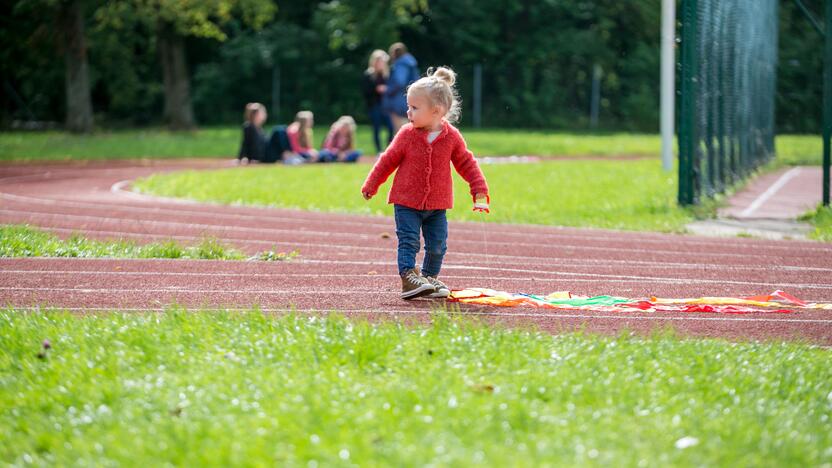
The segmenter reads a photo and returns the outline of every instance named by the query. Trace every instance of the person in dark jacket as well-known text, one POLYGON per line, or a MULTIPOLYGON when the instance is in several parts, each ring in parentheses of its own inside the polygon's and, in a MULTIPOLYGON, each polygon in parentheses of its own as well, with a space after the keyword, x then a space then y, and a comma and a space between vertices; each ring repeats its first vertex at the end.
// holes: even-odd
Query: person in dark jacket
POLYGON ((376 49, 370 56, 368 66, 362 78, 362 93, 364 97, 368 113, 373 129, 373 136, 377 153, 381 153, 384 149, 381 144, 381 128, 387 129, 387 141, 385 147, 391 142, 393 134, 393 125, 389 114, 382 109, 382 98, 387 88, 386 84, 389 74, 388 64, 389 58, 388 54, 382 50, 376 49))
POLYGON ((392 61, 392 65, 383 100, 383 108, 391 115, 395 133, 407 122, 407 105, 406 92, 409 85, 419 79, 420 75, 416 59, 407 50, 406 46, 400 42, 390 45, 389 54, 392 61))
POLYGON ((244 117, 245 121, 243 125, 243 137, 237 159, 237 164, 247 164, 254 161, 262 161, 266 158, 267 142, 263 132, 262 127, 267 118, 267 113, 265 107, 259 103, 248 103, 245 108, 244 117))

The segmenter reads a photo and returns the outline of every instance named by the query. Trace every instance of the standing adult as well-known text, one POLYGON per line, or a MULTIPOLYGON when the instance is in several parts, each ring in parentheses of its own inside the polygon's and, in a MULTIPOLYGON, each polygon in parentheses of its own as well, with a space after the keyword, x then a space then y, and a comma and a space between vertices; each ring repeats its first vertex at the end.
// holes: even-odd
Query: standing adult
POLYGON ((382 109, 382 98, 387 88, 386 83, 389 76, 389 55, 382 50, 378 49, 372 52, 369 58, 368 67, 364 74, 362 82, 362 91, 366 104, 368 113, 373 129, 373 136, 377 153, 380 154, 383 150, 380 136, 382 127, 387 130, 387 145, 392 139, 393 133, 393 125, 389 114, 382 109))
POLYGON ((395 133, 407 122, 407 109, 406 90, 409 85, 419 79, 420 74, 415 57, 409 53, 405 45, 401 41, 391 45, 389 49, 389 56, 392 61, 392 65, 384 96, 383 105, 391 118, 395 133))

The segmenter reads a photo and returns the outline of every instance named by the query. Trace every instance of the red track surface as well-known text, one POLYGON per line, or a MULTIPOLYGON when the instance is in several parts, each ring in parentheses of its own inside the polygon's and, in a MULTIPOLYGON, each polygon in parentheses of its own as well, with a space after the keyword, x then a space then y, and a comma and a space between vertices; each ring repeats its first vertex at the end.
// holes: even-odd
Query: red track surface
MULTIPOLYGON (((0 259, 0 303, 23 307, 46 306, 81 310, 154 309, 173 303, 191 307, 245 308, 254 305, 273 310, 341 311, 353 316, 426 318, 436 304, 425 300, 405 302, 398 299, 398 278, 395 272, 395 235, 391 218, 189 203, 141 196, 111 188, 116 184, 159 171, 218 166, 226 163, 213 161, 71 163, 0 165, 0 223, 30 223, 64 235, 74 231, 101 238, 127 237, 141 240, 178 239, 186 242, 211 235, 252 253, 266 249, 301 250, 301 259, 287 263, 157 260, 43 259, 0 259)), ((490 287, 501 290, 544 293, 563 289, 582 294, 607 294, 637 297, 745 296, 783 289, 808 301, 832 301, 832 246, 809 242, 706 238, 689 236, 518 225, 452 223, 443 278, 453 287, 490 287)), ((683 335, 724 337, 732 339, 803 339, 826 345, 832 344, 832 312, 797 310, 791 314, 732 315, 570 311, 465 306, 460 313, 514 326, 531 324, 553 332, 578 329, 612 333, 628 330, 643 332, 672 327, 683 335)))

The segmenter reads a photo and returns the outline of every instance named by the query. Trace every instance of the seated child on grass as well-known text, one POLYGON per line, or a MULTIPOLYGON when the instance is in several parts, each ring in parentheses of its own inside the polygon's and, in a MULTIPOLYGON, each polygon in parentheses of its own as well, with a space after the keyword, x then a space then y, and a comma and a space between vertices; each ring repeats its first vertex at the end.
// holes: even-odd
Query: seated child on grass
POLYGON ((292 152, 299 156, 305 162, 316 162, 318 159, 318 151, 312 147, 313 135, 314 116, 311 111, 305 110, 297 113, 294 122, 287 127, 286 130, 292 152))
POLYGON ((354 148, 355 133, 356 127, 354 119, 350 116, 345 115, 340 117, 337 121, 333 123, 323 144, 323 147, 319 154, 319 158, 320 162, 356 162, 361 155, 361 151, 354 148))

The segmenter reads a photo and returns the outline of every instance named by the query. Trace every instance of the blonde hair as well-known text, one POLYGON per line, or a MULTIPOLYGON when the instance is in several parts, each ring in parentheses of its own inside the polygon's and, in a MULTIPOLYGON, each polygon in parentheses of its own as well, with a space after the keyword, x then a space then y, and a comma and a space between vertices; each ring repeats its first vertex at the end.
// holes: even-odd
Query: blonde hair
POLYGON ((330 134, 338 130, 343 126, 347 126, 349 129, 349 146, 352 147, 357 126, 355 121, 353 117, 349 115, 343 115, 336 120, 330 127, 330 134))
POLYGON ((350 131, 354 133, 356 130, 356 123, 353 117, 349 115, 342 115, 333 123, 332 128, 337 128, 344 125, 349 127, 350 131))
POLYGON ((376 72, 374 66, 376 61, 380 59, 385 59, 385 65, 382 74, 385 78, 389 75, 389 68, 387 62, 389 59, 389 55, 384 51, 380 49, 376 49, 369 55, 368 63, 367 74, 373 74, 376 72))
POLYGON ((259 112, 265 112, 266 110, 264 105, 257 102, 249 103, 245 106, 244 115, 244 120, 247 122, 252 122, 255 115, 259 112))
POLYGON ((390 57, 394 62, 406 54, 408 50, 404 43, 400 42, 396 42, 390 46, 388 52, 390 57))
POLYGON ((425 76, 411 84, 408 88, 408 94, 412 92, 420 92, 424 94, 434 106, 441 106, 446 110, 445 119, 452 123, 457 121, 461 112, 461 106, 460 99, 455 87, 456 73, 448 67, 440 66, 435 69, 429 68, 425 76))
POLYGON ((296 113, 295 120, 299 125, 299 142, 302 147, 311 147, 313 138, 312 123, 314 119, 314 116, 312 112, 307 110, 303 110, 296 113))

